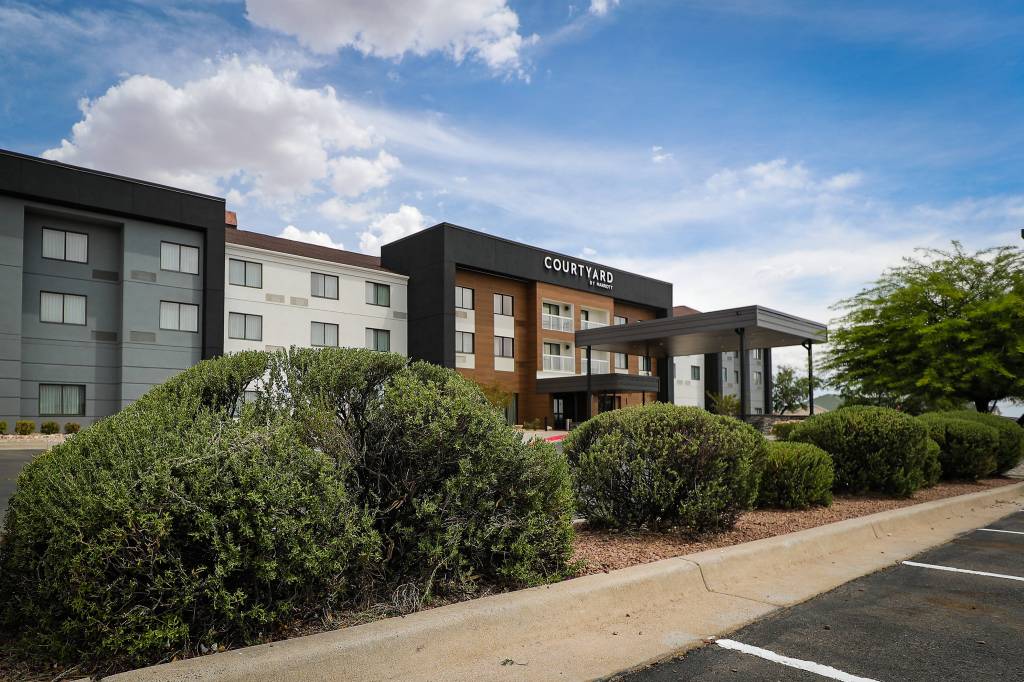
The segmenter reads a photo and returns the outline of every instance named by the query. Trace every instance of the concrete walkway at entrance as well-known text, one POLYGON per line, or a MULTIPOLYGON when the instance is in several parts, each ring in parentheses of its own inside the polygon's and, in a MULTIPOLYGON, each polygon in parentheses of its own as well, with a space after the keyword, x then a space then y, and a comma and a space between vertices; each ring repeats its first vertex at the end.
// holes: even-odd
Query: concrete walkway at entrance
POLYGON ((665 659, 703 645, 706 638, 726 634, 782 608, 816 596, 848 581, 889 566, 1002 517, 1024 505, 1023 483, 974 494, 931 502, 748 543, 434 609, 356 627, 171 663, 113 676, 111 680, 475 680, 594 680, 665 659))

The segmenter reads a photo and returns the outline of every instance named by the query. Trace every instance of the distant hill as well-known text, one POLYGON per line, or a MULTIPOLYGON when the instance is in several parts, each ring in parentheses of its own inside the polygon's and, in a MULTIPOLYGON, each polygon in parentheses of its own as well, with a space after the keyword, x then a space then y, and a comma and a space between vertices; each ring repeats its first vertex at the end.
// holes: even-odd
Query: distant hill
POLYGON ((820 406, 830 411, 834 410, 843 405, 844 401, 840 395, 836 394, 826 394, 814 397, 816 408, 820 406))

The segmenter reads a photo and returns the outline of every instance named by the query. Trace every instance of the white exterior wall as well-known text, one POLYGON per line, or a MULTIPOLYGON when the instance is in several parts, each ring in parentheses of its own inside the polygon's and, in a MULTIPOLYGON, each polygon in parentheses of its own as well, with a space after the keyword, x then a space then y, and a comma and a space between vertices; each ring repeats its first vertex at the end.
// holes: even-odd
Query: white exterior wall
MULTIPOLYGON (((765 378, 763 374, 764 364, 762 359, 755 359, 753 349, 748 354, 748 373, 750 377, 750 406, 751 414, 757 414, 759 409, 766 413, 770 411, 765 409, 764 390, 765 378), (761 382, 756 382, 757 373, 761 373, 761 382)), ((722 354, 722 366, 727 370, 727 378, 723 383, 723 393, 740 398, 740 386, 736 379, 736 374, 740 369, 740 360, 737 353, 730 352, 722 354)))
POLYGON ((672 359, 675 364, 674 373, 675 377, 674 396, 674 404, 705 408, 704 371, 704 355, 695 355, 693 356, 679 356, 672 359), (701 379, 697 380, 692 379, 691 366, 699 366, 701 379))
POLYGON ((311 322, 338 324, 338 346, 365 348, 367 328, 390 330, 390 350, 407 356, 407 277, 382 271, 228 243, 226 247, 225 286, 225 352, 311 346, 311 322), (263 319, 262 341, 253 341, 229 338, 229 317, 231 312, 260 315, 263 319), (229 284, 230 266, 228 262, 232 258, 262 263, 262 289, 229 284), (339 282, 339 299, 314 298, 311 294, 311 272, 338 276, 339 282), (366 285, 368 281, 390 284, 390 307, 366 304, 366 285))

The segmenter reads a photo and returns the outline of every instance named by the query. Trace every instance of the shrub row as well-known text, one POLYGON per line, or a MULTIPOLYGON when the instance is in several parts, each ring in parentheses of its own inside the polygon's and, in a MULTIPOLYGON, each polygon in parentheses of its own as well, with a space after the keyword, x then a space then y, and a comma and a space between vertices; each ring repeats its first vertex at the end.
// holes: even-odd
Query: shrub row
MULTIPOLYGON (((15 433, 19 435, 29 435, 34 432, 35 426, 34 422, 26 420, 18 420, 15 425, 15 433)), ((55 434, 60 432, 60 427, 57 422, 49 421, 40 425, 40 433, 45 434, 55 434)), ((72 422, 67 422, 64 427, 64 431, 69 434, 76 433, 80 430, 80 424, 72 422)), ((7 435, 8 424, 6 421, 0 421, 0 435, 7 435)))
POLYGON ((344 608, 387 601, 399 585, 425 599, 438 595, 466 596, 486 587, 533 585, 562 577, 570 569, 572 492, 567 460, 546 443, 525 444, 488 403, 476 386, 453 371, 387 354, 347 349, 299 350, 273 354, 251 352, 205 361, 151 391, 123 411, 92 426, 33 460, 22 472, 6 518, 0 554, 0 630, 22 654, 61 663, 102 660, 119 667, 147 664, 215 643, 239 645, 261 641, 287 623, 344 608), (241 400, 247 388, 258 390, 256 400, 241 400))

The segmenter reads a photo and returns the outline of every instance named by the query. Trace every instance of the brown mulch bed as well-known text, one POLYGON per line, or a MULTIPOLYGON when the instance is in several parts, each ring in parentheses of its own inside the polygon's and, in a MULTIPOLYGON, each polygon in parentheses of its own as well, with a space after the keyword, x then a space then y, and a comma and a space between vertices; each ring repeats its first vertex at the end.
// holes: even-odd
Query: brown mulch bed
POLYGON ((831 507, 817 507, 806 510, 758 510, 742 514, 732 531, 699 538, 670 533, 646 532, 628 533, 585 529, 577 531, 574 558, 584 563, 583 575, 604 572, 705 550, 724 547, 823 525, 834 522, 939 499, 981 491, 1018 482, 1007 478, 985 478, 975 483, 965 482, 943 482, 932 488, 920 490, 910 499, 895 499, 872 496, 837 495, 831 507))

